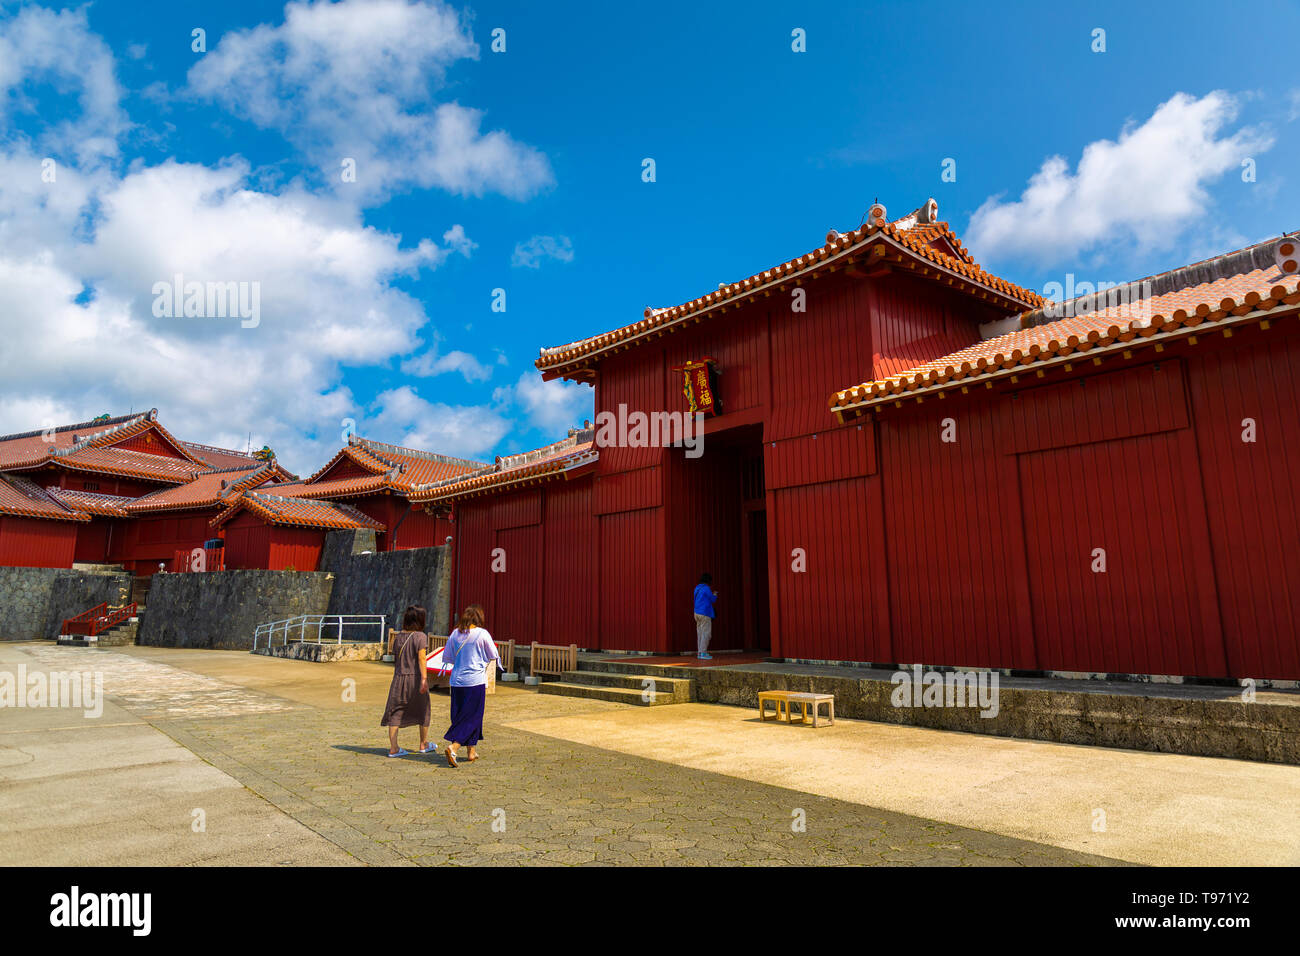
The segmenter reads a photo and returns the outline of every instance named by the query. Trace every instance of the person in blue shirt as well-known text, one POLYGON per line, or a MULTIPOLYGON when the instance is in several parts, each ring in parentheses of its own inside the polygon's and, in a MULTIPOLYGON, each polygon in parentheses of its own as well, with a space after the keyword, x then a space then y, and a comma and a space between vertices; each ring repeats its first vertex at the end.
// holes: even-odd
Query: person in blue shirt
POLYGON ((712 656, 708 652, 708 647, 711 637, 712 627, 715 616, 715 604, 718 594, 712 587, 712 575, 706 572, 701 575, 700 581, 694 591, 694 614, 697 632, 697 659, 711 660, 712 656))

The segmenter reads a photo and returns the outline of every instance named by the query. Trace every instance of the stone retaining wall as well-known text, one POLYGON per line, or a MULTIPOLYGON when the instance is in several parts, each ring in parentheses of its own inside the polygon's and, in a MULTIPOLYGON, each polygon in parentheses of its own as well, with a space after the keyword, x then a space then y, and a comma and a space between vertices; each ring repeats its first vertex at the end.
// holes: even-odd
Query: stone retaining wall
POLYGON ((100 604, 120 605, 130 598, 131 575, 124 573, 110 573, 63 569, 16 567, 0 567, 0 641, 53 639, 57 637, 64 619, 72 617, 100 604))
POLYGON ((381 661, 386 647, 386 643, 348 644, 350 643, 336 644, 293 643, 286 645, 277 645, 269 648, 260 647, 252 652, 257 655, 314 662, 359 661, 381 661))
POLYGON ((328 534, 319 569, 334 574, 334 587, 330 598, 328 614, 382 614, 387 616, 390 627, 400 628, 402 612, 411 604, 420 604, 428 610, 427 630, 434 633, 443 631, 449 613, 450 562, 446 560, 446 547, 412 549, 389 552, 374 552, 374 532, 335 531, 328 534))
POLYGON ((997 716, 983 717, 977 708, 893 706, 894 685, 883 671, 861 676, 806 672, 798 665, 691 667, 638 664, 634 658, 619 660, 583 655, 579 669, 694 679, 696 700, 707 703, 722 703, 756 709, 759 690, 784 690, 835 694, 836 716, 945 730, 1077 744, 1300 765, 1300 708, 1289 691, 1260 696, 1256 702, 1245 703, 1235 689, 1188 694, 1170 689, 1167 694, 1154 687, 1150 693, 1116 692, 1100 688, 1069 688, 1066 681, 1001 681, 997 716))
POLYGON ((218 572, 162 574, 153 576, 147 607, 136 642, 141 645, 250 650, 257 625, 296 616, 327 614, 334 580, 331 574, 319 572, 236 570, 218 572))

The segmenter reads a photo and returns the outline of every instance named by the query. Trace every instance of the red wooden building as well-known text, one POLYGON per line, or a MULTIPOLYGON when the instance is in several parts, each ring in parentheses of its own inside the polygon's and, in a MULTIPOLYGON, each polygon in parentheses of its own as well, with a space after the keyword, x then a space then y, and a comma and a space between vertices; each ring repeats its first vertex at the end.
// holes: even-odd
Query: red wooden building
POLYGON ((348 505, 330 501, 284 497, 266 492, 249 490, 233 499, 229 506, 211 522, 212 531, 222 531, 225 542, 225 567, 232 570, 251 569, 317 571, 327 532, 340 529, 384 531, 384 525, 348 505))
POLYGON ((172 570, 176 554, 188 554, 215 536, 226 536, 232 506, 247 492, 275 487, 276 496, 323 503, 294 512, 255 505, 233 522, 235 567, 304 566, 305 552, 289 550, 291 538, 318 550, 326 528, 363 527, 376 529, 380 551, 443 545, 452 530, 447 517, 412 508, 407 496, 416 486, 475 472, 487 465, 355 437, 315 474, 303 482, 286 472, 273 459, 178 440, 160 424, 156 411, 0 437, 0 565, 71 567, 75 563, 114 564, 139 575, 149 576, 164 566, 172 570), (315 524, 299 525, 279 519, 281 514, 310 515, 315 524), (260 519, 267 528, 255 533, 250 530, 260 519), (331 502, 345 502, 349 507, 339 512, 331 502), (352 508, 365 519, 354 522, 352 508))
POLYGON ((73 509, 25 476, 0 474, 0 566, 25 566, 63 568, 72 567, 79 529, 92 519, 89 514, 73 509))
MULTIPOLYGON (((69 567, 75 562, 118 564, 141 575, 154 573, 160 561, 169 563, 176 549, 197 547, 205 539, 207 522, 216 515, 221 482, 228 480, 244 487, 292 477, 274 465, 236 452, 180 441, 161 425, 155 409, 145 413, 0 437, 0 470, 11 490, 20 482, 33 486, 63 509, 42 514, 39 525, 26 525, 21 549, 13 543, 0 553, 0 564, 69 567), (70 552, 65 545, 69 537, 74 541, 70 552)), ((17 520, 32 520, 15 513, 5 516, 6 538, 18 542, 17 520)))
POLYGON ((1283 237, 1110 291, 1104 301, 1078 300, 1056 306, 981 269, 930 203, 894 222, 877 206, 861 229, 831 234, 809 253, 671 309, 650 309, 633 325, 542 352, 537 364, 544 377, 589 382, 595 387, 597 427, 592 447, 574 435, 571 450, 541 450, 537 466, 505 460, 490 471, 419 490, 413 499, 432 510, 453 508, 457 527, 454 604, 484 603, 500 637, 669 653, 694 646, 690 592, 701 570, 711 571, 721 596, 714 648, 766 648, 779 658, 1214 677, 1300 677, 1300 514, 1291 478, 1300 462, 1300 426, 1296 417, 1300 340, 1295 236, 1283 237), (717 407, 705 423, 704 454, 692 458, 685 446, 603 440, 600 425, 612 417, 686 411, 683 370, 708 358, 716 370, 717 407))
POLYGON ((418 486, 469 474, 487 467, 484 463, 382 443, 353 435, 340 451, 316 473, 304 481, 286 484, 276 490, 282 496, 344 502, 380 524, 377 546, 383 551, 439 546, 451 535, 451 524, 446 518, 411 506, 409 495, 418 486))

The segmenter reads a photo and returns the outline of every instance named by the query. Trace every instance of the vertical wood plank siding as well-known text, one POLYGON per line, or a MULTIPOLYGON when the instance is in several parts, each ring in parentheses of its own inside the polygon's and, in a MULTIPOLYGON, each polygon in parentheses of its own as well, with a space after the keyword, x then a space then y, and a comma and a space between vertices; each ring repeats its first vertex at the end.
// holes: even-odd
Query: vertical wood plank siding
POLYGON ((603 448, 594 479, 542 487, 538 500, 464 501, 457 506, 459 599, 490 594, 505 616, 549 643, 627 650, 678 651, 693 645, 688 594, 701 570, 712 570, 722 595, 715 648, 744 645, 740 585, 747 535, 739 462, 760 440, 764 468, 771 651, 777 657, 1097 672, 1300 679, 1300 510, 1294 485, 1300 457, 1300 323, 1293 317, 1184 345, 1054 369, 1041 381, 1029 370, 1019 381, 885 408, 840 426, 827 412, 826 398, 835 388, 909 368, 977 341, 979 325, 999 315, 911 277, 837 275, 809 287, 806 313, 778 294, 604 360, 597 381, 597 412, 682 410, 674 365, 711 354, 720 362, 724 414, 711 422, 703 459, 687 460, 680 449, 603 448), (502 521, 533 530, 509 535, 510 548, 534 548, 538 563, 514 594, 491 588, 487 542, 500 540, 502 521), (1242 441, 1244 419, 1254 422, 1256 441, 1242 441), (1105 551, 1106 571, 1093 571, 1096 549, 1105 551), (800 553, 807 569, 791 568, 800 553))
POLYGON ((0 565, 55 568, 71 568, 77 541, 78 523, 28 518, 11 515, 0 515, 0 565))

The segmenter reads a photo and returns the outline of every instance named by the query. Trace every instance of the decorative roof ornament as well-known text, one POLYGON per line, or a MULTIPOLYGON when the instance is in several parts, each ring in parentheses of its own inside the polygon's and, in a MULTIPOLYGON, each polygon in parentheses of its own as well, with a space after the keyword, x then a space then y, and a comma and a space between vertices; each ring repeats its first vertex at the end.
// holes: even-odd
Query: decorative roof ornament
POLYGON ((260 449, 253 453, 253 457, 261 461, 268 462, 275 460, 275 454, 269 446, 265 445, 260 449))
POLYGON ((1279 270, 1285 274, 1294 274, 1300 271, 1300 240, 1295 236, 1284 236, 1275 249, 1275 257, 1279 270))

